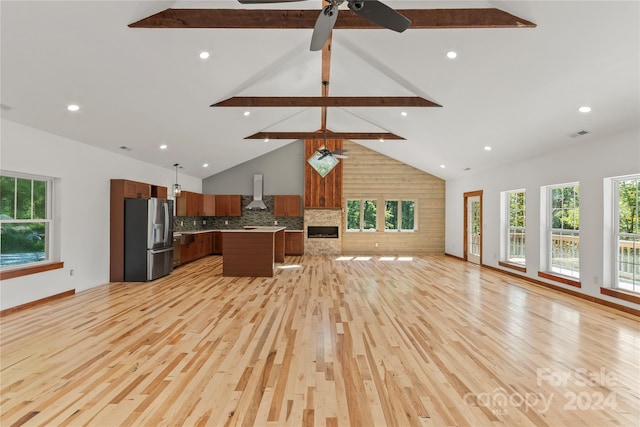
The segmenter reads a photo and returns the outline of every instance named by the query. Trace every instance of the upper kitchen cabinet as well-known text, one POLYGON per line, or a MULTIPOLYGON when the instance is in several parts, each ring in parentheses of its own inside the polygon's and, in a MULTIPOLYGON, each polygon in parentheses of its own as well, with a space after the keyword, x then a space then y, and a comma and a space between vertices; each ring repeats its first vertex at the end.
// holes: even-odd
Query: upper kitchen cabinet
POLYGON ((215 195, 215 216, 241 216, 242 212, 242 199, 240 195, 215 195))
POLYGON ((202 195, 203 199, 203 211, 202 216, 214 216, 216 215, 215 210, 215 195, 209 194, 204 194, 202 195))
POLYGON ((111 181, 111 187, 118 192, 121 191, 124 198, 138 198, 147 199, 151 197, 151 185, 149 184, 134 181, 121 179, 115 179, 111 181))
POLYGON ((279 217, 283 217, 287 216, 292 217, 297 217, 301 216, 301 208, 300 210, 301 199, 299 195, 274 195, 274 216, 279 217))
POLYGON ((203 195, 199 193, 192 192, 186 191, 182 191, 180 196, 176 200, 176 216, 203 216, 203 195))
POLYGON ((168 197, 168 191, 167 187, 161 186, 151 185, 151 197, 162 199, 167 199, 168 197))

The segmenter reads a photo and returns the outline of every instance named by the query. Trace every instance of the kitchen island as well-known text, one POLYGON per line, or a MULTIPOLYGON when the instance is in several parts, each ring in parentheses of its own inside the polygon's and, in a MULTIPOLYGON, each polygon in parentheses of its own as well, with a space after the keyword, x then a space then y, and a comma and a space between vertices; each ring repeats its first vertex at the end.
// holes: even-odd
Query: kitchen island
POLYGON ((221 230, 224 244, 223 251, 223 276, 242 277, 273 277, 276 262, 284 262, 285 252, 285 227, 255 227, 238 230, 221 230))

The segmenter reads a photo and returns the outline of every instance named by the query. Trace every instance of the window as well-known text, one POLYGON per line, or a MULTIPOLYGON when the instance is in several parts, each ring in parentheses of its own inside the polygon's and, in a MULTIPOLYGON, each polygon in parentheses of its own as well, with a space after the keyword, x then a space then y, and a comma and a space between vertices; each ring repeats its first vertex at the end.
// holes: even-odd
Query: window
POLYGON ((640 203, 639 199, 640 187, 640 174, 634 176, 614 179, 614 214, 613 219, 614 223, 613 232, 615 260, 615 268, 614 287, 619 289, 640 292, 640 203))
POLYGON ((525 248, 526 221, 525 210, 525 190, 516 190, 514 191, 508 191, 504 193, 504 217, 505 219, 503 223, 505 228, 504 237, 504 245, 505 249, 503 259, 507 262, 524 266, 526 265, 525 248))
POLYGON ((391 201, 387 200, 385 203, 385 231, 415 231, 415 201, 391 201))
POLYGON ((1 245, 0 264, 1 268, 17 266, 24 267, 32 264, 50 261, 51 256, 52 214, 52 190, 53 180, 50 178, 11 173, 3 171, 0 177, 0 207, 1 245))
POLYGON ((377 205, 375 200, 347 200, 347 231, 375 231, 377 227, 376 228, 377 205))
POLYGON ((561 275, 579 279, 579 183, 572 183, 547 187, 547 199, 546 203, 547 209, 546 227, 547 253, 547 271, 561 275))

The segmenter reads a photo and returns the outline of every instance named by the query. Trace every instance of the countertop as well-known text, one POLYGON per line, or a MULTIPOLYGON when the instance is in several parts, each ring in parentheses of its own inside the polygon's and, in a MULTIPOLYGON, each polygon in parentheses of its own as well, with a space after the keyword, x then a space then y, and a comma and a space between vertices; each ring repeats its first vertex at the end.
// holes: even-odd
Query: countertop
POLYGON ((231 232, 250 231, 255 230, 272 231, 277 231, 281 229, 285 229, 285 232, 303 232, 303 230, 290 230, 285 227, 275 226, 246 226, 241 229, 212 229, 202 230, 186 231, 174 232, 174 237, 177 237, 183 234, 197 234, 215 232, 231 232))
POLYGON ((284 231, 287 227, 271 226, 257 226, 255 227, 251 226, 249 227, 245 227, 242 229, 237 229, 221 230, 222 232, 227 233, 262 233, 260 232, 269 233, 274 233, 280 231, 284 231))

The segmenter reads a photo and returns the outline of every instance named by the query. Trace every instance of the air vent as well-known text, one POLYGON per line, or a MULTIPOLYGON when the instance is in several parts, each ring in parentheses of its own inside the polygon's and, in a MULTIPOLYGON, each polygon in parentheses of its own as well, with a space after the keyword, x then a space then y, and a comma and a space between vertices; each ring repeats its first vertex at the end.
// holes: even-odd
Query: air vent
POLYGON ((581 130, 575 133, 570 135, 570 137, 574 138, 577 137, 582 136, 589 133, 589 131, 585 130, 581 130))

